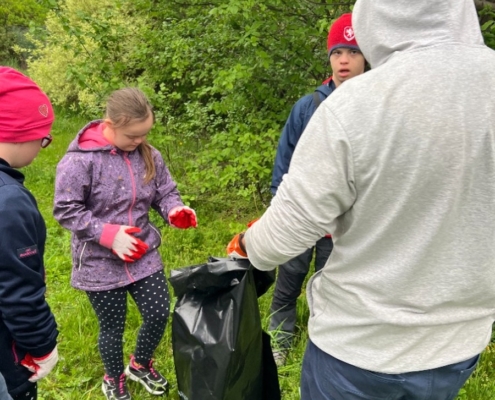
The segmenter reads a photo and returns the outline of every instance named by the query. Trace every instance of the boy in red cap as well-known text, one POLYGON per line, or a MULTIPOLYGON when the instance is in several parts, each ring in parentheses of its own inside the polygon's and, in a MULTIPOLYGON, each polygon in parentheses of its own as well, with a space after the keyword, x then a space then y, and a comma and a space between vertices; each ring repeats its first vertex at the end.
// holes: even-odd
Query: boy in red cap
POLYGON ((0 248, 0 360, 0 373, 4 376, 9 394, 16 400, 35 400, 37 396, 37 381, 47 375, 57 363, 58 357, 56 340, 58 333, 55 320, 45 299, 45 272, 43 258, 46 235, 46 226, 33 195, 23 185, 24 175, 17 170, 31 163, 42 148, 46 147, 52 140, 50 132, 54 117, 49 99, 32 80, 12 68, 0 66, 0 236, 2 240, 0 248))
MULTIPOLYGON (((296 145, 311 117, 320 103, 345 81, 364 72, 365 66, 365 60, 357 44, 351 22, 351 14, 347 13, 338 18, 332 25, 329 31, 327 43, 328 55, 332 71, 332 76, 316 89, 314 93, 303 97, 295 104, 285 125, 278 146, 272 178, 271 192, 275 195, 284 175, 288 172, 290 162, 296 145)), ((299 296, 313 256, 315 254, 315 271, 320 270, 325 264, 333 248, 331 236, 327 235, 319 240, 314 247, 309 249, 297 257, 282 265, 278 272, 278 276, 271 308, 271 317, 269 329, 274 332, 275 342, 275 347, 274 355, 277 365, 282 366, 285 362, 288 350, 291 346, 296 322, 296 303, 299 296)))

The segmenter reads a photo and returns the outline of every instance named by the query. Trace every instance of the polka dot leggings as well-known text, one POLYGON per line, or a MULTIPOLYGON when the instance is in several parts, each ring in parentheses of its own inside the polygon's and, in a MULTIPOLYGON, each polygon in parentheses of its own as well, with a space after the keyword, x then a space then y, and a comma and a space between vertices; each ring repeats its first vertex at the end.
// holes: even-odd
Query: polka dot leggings
POLYGON ((30 389, 26 392, 12 397, 13 400, 36 400, 37 398, 37 384, 35 383, 34 385, 30 387, 30 389))
POLYGON ((110 378, 117 378, 124 372, 123 353, 123 337, 127 307, 127 291, 132 296, 139 310, 143 320, 138 336, 134 355, 137 362, 146 366, 151 359, 163 335, 169 314, 169 294, 163 270, 125 287, 100 292, 86 292, 98 319, 100 331, 99 330, 98 346, 106 373, 110 378))

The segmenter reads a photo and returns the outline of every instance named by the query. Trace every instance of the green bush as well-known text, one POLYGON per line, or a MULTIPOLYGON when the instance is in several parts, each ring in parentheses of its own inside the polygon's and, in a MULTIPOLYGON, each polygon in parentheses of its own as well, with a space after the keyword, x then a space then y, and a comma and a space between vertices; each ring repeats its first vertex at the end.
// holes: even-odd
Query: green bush
MULTIPOLYGON (((276 146, 281 129, 294 102, 302 95, 310 92, 329 75, 325 46, 328 26, 334 18, 350 9, 354 1, 327 0, 322 2, 273 0, 217 0, 206 4, 199 0, 184 0, 180 3, 149 0, 60 0, 57 8, 50 11, 46 20, 46 29, 33 30, 30 39, 35 48, 30 50, 29 73, 50 96, 55 104, 75 111, 90 118, 101 117, 106 96, 115 89, 125 86, 139 86, 147 93, 155 107, 157 123, 153 133, 153 141, 166 156, 171 167, 176 169, 188 189, 191 201, 214 197, 219 199, 239 196, 264 208, 270 199, 269 186, 276 146)), ((486 44, 495 48, 494 10, 486 6, 480 13, 486 44)))
POLYGON ((482 21, 486 21, 482 23, 481 28, 484 39, 486 45, 495 50, 495 9, 487 5, 479 13, 482 21))
POLYGON ((66 0, 59 3, 59 8, 49 12, 46 22, 46 35, 41 34, 39 30, 28 36, 36 48, 30 51, 29 70, 31 76, 50 96, 53 103, 74 110, 91 117, 100 116, 104 99, 111 91, 125 85, 127 76, 131 74, 133 61, 130 55, 140 42, 139 34, 141 27, 147 21, 138 14, 130 1, 118 2, 111 0, 66 0))
POLYGON ((270 197, 268 189, 277 140, 284 122, 294 102, 303 94, 310 91, 328 75, 325 42, 327 29, 332 19, 349 8, 353 1, 341 6, 334 0, 318 3, 301 0, 289 3, 279 0, 260 2, 252 0, 220 1, 205 4, 196 0, 187 0, 178 5, 172 2, 91 0, 61 0, 57 9, 50 12, 46 22, 46 35, 36 34, 30 36, 35 46, 29 61, 29 73, 51 97, 54 103, 92 118, 101 116, 104 98, 114 89, 130 85, 139 86, 148 94, 156 110, 157 122, 153 135, 153 141, 165 155, 170 154, 169 164, 178 168, 190 190, 190 199, 200 201, 205 197, 240 196, 263 207, 270 197))
POLYGON ((25 58, 23 52, 16 52, 16 47, 29 47, 29 43, 25 40, 25 35, 29 28, 43 25, 49 5, 35 0, 3 0, 0 4, 0 65, 10 65, 17 68, 25 68, 25 58))

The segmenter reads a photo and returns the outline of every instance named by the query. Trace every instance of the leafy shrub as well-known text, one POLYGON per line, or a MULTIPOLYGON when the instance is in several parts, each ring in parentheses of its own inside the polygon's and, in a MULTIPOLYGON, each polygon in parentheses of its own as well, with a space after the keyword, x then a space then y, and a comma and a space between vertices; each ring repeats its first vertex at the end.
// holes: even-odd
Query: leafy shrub
POLYGON ((486 5, 479 13, 481 18, 482 23, 481 28, 484 39, 486 45, 495 50, 495 7, 486 5))
POLYGON ((100 115, 104 98, 113 90, 121 87, 132 73, 133 59, 129 56, 140 43, 139 30, 146 20, 138 14, 130 1, 118 2, 111 0, 67 0, 60 2, 59 7, 49 12, 46 22, 46 31, 44 35, 39 30, 29 36, 36 48, 30 52, 29 67, 30 75, 50 96, 54 104, 70 108, 92 117, 100 115))
POLYGON ((48 4, 44 4, 35 0, 3 0, 0 3, 0 65, 11 65, 18 68, 25 67, 25 63, 24 54, 15 51, 16 46, 22 46, 26 47, 30 44, 25 40, 24 36, 30 26, 42 26, 48 9, 48 4))
POLYGON ((240 196, 263 206, 269 199, 269 184, 276 145, 282 127, 292 105, 301 95, 311 91, 329 74, 324 41, 331 19, 349 9, 352 1, 343 6, 333 5, 334 0, 318 3, 300 0, 289 3, 279 0, 258 1, 252 0, 217 1, 207 5, 197 0, 186 0, 180 3, 145 0, 85 0, 61 0, 58 8, 47 16, 46 35, 30 36, 37 48, 31 54, 29 65, 30 74, 51 97, 55 103, 93 118, 100 116, 104 99, 114 89, 129 85, 139 86, 147 93, 155 107, 157 122, 151 140, 169 159, 169 163, 180 171, 178 180, 187 184, 191 201, 213 196, 240 196))

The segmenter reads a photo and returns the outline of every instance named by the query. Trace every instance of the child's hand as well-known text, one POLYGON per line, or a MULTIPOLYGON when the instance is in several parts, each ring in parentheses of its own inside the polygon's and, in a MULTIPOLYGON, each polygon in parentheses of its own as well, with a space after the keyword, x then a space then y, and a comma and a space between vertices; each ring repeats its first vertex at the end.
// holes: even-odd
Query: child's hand
POLYGON ((146 252, 148 248, 148 245, 139 239, 133 236, 132 233, 137 233, 142 232, 140 228, 128 226, 120 226, 112 244, 112 252, 118 256, 118 257, 127 262, 133 262, 142 257, 146 252))
POLYGON ((194 210, 186 206, 179 206, 172 209, 169 213, 168 218, 170 225, 180 229, 186 229, 190 227, 196 228, 198 224, 197 223, 197 218, 194 210))
POLYGON ((48 354, 42 357, 34 358, 28 352, 25 357, 20 363, 31 372, 34 374, 28 379, 31 382, 35 382, 43 378, 48 375, 58 362, 58 352, 57 346, 48 354))

